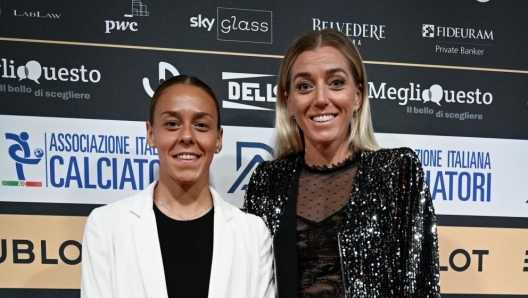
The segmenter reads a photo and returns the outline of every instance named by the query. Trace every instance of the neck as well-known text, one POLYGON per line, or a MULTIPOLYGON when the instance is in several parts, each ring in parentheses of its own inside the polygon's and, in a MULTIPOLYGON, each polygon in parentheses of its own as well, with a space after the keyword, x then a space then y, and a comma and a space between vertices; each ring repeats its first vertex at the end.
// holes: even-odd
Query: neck
MULTIPOLYGON (((211 193, 210 193, 208 180, 191 184, 181 184, 170 178, 164 178, 161 177, 154 191, 154 196, 157 200, 161 201, 163 205, 169 208, 183 217, 175 219, 186 219, 192 217, 213 203, 211 193)), ((165 214, 171 217, 175 218, 175 214, 158 204, 158 208, 165 214)), ((201 217, 204 214, 200 214, 201 217)))
POLYGON ((350 148, 346 140, 341 142, 335 142, 328 145, 322 144, 315 144, 309 141, 310 140, 305 140, 305 160, 306 164, 311 165, 317 165, 321 166, 323 165, 330 166, 339 163, 345 159, 353 153, 354 153, 354 149, 350 148))

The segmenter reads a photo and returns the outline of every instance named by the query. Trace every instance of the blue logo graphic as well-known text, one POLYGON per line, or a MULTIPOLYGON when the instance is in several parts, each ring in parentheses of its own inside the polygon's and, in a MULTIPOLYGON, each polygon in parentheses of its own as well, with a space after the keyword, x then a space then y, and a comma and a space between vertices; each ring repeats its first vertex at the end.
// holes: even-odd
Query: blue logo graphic
POLYGON ((41 160, 44 154, 43 149, 39 148, 35 149, 34 154, 37 158, 30 158, 31 151, 27 142, 29 138, 28 132, 23 132, 19 135, 11 133, 6 133, 6 139, 15 141, 17 143, 10 146, 8 150, 9 156, 15 161, 18 180, 26 180, 23 169, 23 165, 34 165, 38 164, 41 160))
MULTIPOLYGON (((236 151, 236 160, 237 172, 241 168, 242 164, 242 148, 252 148, 263 149, 272 155, 274 152, 272 148, 266 144, 262 143, 248 142, 237 142, 236 151)), ((237 179, 228 191, 228 193, 234 193, 250 172, 257 164, 265 160, 259 153, 253 157, 237 179)), ((246 190, 248 184, 244 184, 241 190, 246 190)))

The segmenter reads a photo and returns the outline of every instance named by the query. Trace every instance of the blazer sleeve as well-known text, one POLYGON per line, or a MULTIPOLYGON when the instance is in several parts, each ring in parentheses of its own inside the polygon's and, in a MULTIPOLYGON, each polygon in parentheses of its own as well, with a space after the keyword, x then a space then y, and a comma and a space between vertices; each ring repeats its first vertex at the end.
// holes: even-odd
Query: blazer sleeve
POLYGON ((255 297, 260 298, 271 298, 276 297, 276 287, 274 277, 274 266, 272 246, 272 240, 269 232, 266 226, 263 221, 259 218, 256 217, 254 218, 257 222, 257 228, 259 236, 259 262, 257 288, 257 292, 255 297))
POLYGON ((410 297, 440 297, 438 241, 435 211, 429 189, 425 179, 424 171, 418 157, 410 148, 403 160, 402 184, 407 192, 409 208, 406 220, 408 223, 407 229, 409 242, 409 254, 407 258, 406 268, 408 273, 405 289, 410 294, 410 297))
POLYGON ((102 208, 97 208, 89 215, 85 228, 82 249, 82 263, 81 286, 81 298, 114 298, 112 288, 110 266, 108 247, 108 235, 107 237, 108 228, 104 214, 106 210, 102 208))

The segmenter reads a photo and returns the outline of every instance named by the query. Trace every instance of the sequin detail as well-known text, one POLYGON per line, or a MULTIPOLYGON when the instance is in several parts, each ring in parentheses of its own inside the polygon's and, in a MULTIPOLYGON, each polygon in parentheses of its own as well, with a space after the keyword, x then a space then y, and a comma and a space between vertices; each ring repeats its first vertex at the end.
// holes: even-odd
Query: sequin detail
MULTIPOLYGON (((347 297, 361 298, 388 297, 440 297, 438 254, 438 244, 434 208, 422 167, 416 154, 410 148, 398 148, 366 152, 362 152, 352 193, 347 207, 348 211, 343 230, 340 234, 341 264, 344 269, 345 292, 347 297)), ((273 236, 277 231, 298 163, 297 153, 284 158, 259 164, 250 181, 243 209, 262 218, 273 236)))

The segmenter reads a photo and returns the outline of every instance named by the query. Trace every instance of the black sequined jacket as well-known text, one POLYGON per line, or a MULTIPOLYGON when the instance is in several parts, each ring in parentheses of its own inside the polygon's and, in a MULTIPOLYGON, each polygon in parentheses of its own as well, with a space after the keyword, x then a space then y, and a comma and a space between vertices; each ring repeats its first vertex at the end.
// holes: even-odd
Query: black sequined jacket
MULTIPOLYGON (((432 201, 421 164, 416 154, 409 148, 357 152, 361 155, 345 218, 345 229, 338 234, 343 279, 346 297, 352 298, 367 297, 440 297, 438 251, 435 214, 432 201)), ((293 298, 298 296, 298 288, 295 209, 301 162, 298 154, 293 154, 281 159, 263 162, 258 166, 252 176, 247 189, 244 207, 246 212, 260 216, 268 227, 273 238, 275 261, 275 273, 279 297, 293 298)))

